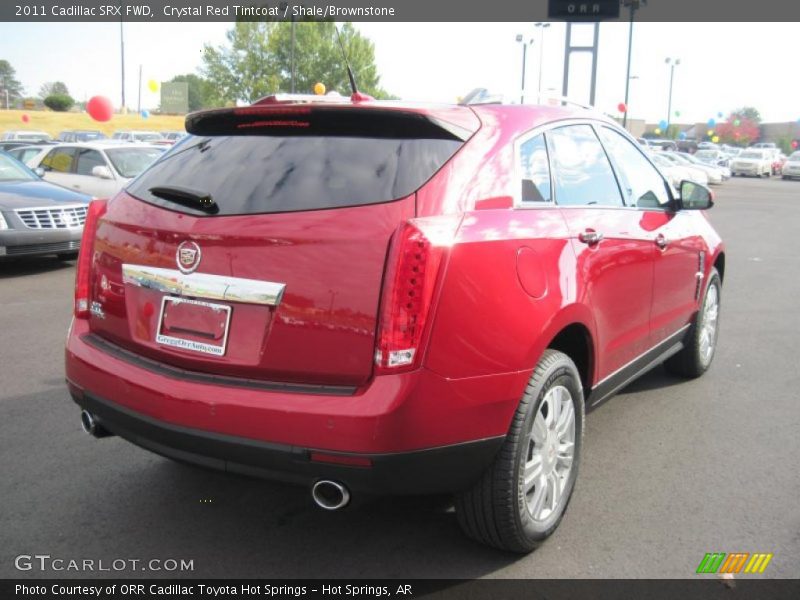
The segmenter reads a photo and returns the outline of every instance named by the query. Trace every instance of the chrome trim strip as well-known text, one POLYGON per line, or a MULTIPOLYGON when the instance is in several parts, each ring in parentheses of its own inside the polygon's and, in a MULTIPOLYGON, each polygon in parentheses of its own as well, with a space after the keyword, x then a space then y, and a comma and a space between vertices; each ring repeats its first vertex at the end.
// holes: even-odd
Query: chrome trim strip
POLYGON ((602 380, 595 384, 592 389, 595 389, 632 365, 654 350, 659 346, 666 344, 672 339, 686 332, 686 330, 691 326, 690 322, 674 333, 668 336, 653 346, 607 376, 602 380))
POLYGON ((200 273, 183 274, 179 270, 128 264, 122 264, 123 283, 171 294, 196 298, 272 306, 277 306, 281 301, 286 285, 280 283, 200 273))

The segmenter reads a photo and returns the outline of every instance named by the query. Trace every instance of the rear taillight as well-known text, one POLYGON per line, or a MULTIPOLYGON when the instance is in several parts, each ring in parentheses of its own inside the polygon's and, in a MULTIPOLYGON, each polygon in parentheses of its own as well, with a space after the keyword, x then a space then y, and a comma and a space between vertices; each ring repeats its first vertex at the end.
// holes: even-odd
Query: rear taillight
POLYGON ((378 374, 412 369, 419 364, 423 334, 431 312, 434 291, 443 258, 452 243, 461 218, 448 216, 443 217, 412 219, 401 226, 394 236, 389 254, 382 298, 375 359, 378 374))
POLYGON ((74 317, 87 319, 90 313, 91 275, 94 259, 94 244, 96 231, 99 219, 106 213, 107 200, 93 200, 89 205, 83 231, 79 255, 76 268, 74 311, 74 317))

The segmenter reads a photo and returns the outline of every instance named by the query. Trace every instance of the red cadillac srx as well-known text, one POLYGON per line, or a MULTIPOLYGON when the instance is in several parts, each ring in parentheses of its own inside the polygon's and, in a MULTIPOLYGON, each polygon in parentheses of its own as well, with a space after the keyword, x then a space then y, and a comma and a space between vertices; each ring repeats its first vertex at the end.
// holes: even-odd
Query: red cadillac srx
POLYGON ((188 135, 115 197, 90 204, 77 268, 74 317, 66 346, 66 378, 85 430, 97 437, 116 435, 161 455, 211 468, 309 485, 316 504, 330 510, 345 507, 353 494, 455 493, 459 522, 470 537, 502 549, 526 553, 547 538, 559 524, 573 491, 581 457, 585 413, 651 367, 664 362, 677 374, 696 378, 709 367, 715 351, 725 258, 722 243, 702 212, 712 206, 712 192, 687 180, 675 191, 632 138, 609 119, 590 110, 553 106, 488 105, 436 106, 272 96, 250 106, 191 113, 186 120, 188 135))

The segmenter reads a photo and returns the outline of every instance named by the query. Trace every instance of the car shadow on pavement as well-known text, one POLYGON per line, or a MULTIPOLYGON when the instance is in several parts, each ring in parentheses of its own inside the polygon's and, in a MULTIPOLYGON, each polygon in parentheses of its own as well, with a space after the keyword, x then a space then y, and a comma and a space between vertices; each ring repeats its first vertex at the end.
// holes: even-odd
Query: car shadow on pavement
POLYGON ((65 261, 54 257, 46 256, 44 257, 36 257, 20 258, 12 260, 6 259, 0 260, 0 279, 19 277, 59 270, 73 268, 75 264, 75 260, 65 261))
POLYGON ((477 578, 508 567, 524 557, 491 549, 466 538, 459 528, 449 496, 368 498, 354 494, 353 505, 333 513, 314 507, 308 488, 243 477, 176 463, 141 449, 117 437, 95 440, 80 431, 78 410, 61 388, 31 395, 3 398, 0 404, 0 452, 11 466, 5 479, 3 526, 5 543, 0 552, 0 577, 9 577, 13 556, 35 547, 59 557, 162 559, 171 558, 193 560, 193 570, 184 572, 142 571, 140 567, 107 573, 59 572, 57 576, 91 577, 402 578, 477 578))
POLYGON ((623 395, 666 388, 687 383, 687 379, 670 373, 666 369, 663 364, 655 367, 620 390, 616 395, 623 395))

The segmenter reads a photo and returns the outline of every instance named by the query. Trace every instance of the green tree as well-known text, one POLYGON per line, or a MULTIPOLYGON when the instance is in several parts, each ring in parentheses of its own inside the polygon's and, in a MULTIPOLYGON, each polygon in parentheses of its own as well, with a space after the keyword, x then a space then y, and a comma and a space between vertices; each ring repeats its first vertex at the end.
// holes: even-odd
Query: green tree
POLYGON ((9 102, 22 98, 24 90, 22 85, 16 78, 16 74, 15 70, 7 60, 0 59, 0 102, 2 102, 4 108, 5 96, 7 91, 9 102))
POLYGON ((736 116, 740 118, 744 118, 756 124, 760 124, 762 120, 760 113, 757 109, 753 107, 746 106, 736 110, 732 111, 731 115, 736 116))
POLYGON ((194 74, 186 74, 173 77, 170 81, 171 83, 182 82, 187 83, 188 93, 188 108, 190 112, 206 108, 212 108, 218 106, 216 95, 210 82, 202 77, 194 74))
MULTIPOLYGON (((220 47, 205 46, 203 74, 213 87, 220 105, 239 100, 252 102, 263 96, 291 90, 291 22, 238 22, 227 34, 229 45, 220 47)), ((295 50, 294 54, 295 92, 300 93, 313 93, 313 86, 319 81, 328 89, 348 96, 350 89, 345 63, 337 42, 336 24, 332 22, 297 22, 295 26, 295 50)), ((375 60, 373 43, 358 32, 350 22, 341 25, 342 44, 350 62, 360 91, 378 98, 385 98, 389 95, 381 88, 375 60)))
POLYGON ((61 95, 68 96, 70 95, 66 84, 60 81, 48 82, 42 85, 39 92, 39 97, 43 99, 53 95, 61 95))
POLYGON ((74 102, 73 98, 66 94, 51 94, 44 99, 44 105, 56 112, 66 112, 73 106, 74 102))

